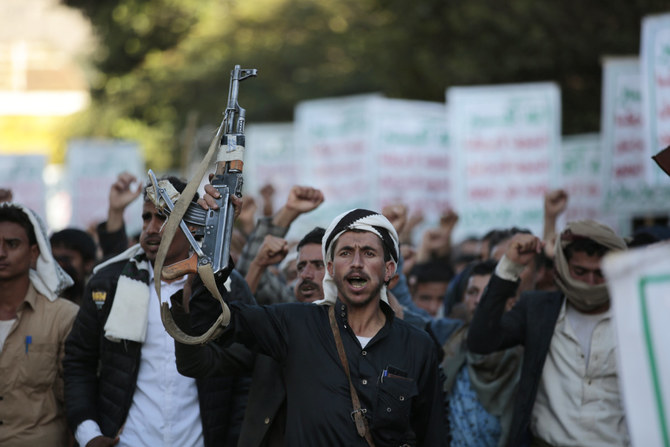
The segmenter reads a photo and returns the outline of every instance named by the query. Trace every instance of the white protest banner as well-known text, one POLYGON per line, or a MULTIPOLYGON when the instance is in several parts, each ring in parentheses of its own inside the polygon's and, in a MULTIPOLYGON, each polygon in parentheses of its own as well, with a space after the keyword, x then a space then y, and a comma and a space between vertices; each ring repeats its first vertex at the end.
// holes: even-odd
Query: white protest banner
POLYGON ((454 154, 456 159, 452 173, 457 185, 454 200, 460 219, 455 229, 455 239, 471 235, 480 236, 494 228, 504 228, 514 226, 527 228, 536 234, 541 234, 543 222, 543 202, 545 192, 557 183, 559 164, 557 160, 560 147, 560 91, 554 83, 535 83, 498 86, 470 87, 455 87, 447 89, 447 103, 450 119, 450 132, 454 154))
POLYGON ((670 187, 658 185, 649 185, 648 180, 648 169, 660 171, 651 160, 645 148, 645 132, 642 93, 642 80, 638 58, 623 58, 607 57, 603 63, 603 82, 601 126, 603 150, 602 159, 606 192, 605 209, 630 220, 633 214, 656 213, 670 202, 670 187))
POLYGON ((645 17, 642 22, 641 52, 642 64, 641 72, 642 76, 642 87, 643 111, 645 130, 646 167, 647 177, 652 185, 670 185, 670 180, 667 175, 653 166, 649 161, 651 156, 670 145, 670 13, 645 17))
MULTIPOLYGON (((255 199, 260 197, 259 191, 265 184, 271 184, 275 190, 273 201, 275 213, 285 202, 291 187, 297 184, 298 176, 296 161, 297 154, 295 146, 294 127, 293 123, 269 123, 265 124, 249 124, 246 128, 246 146, 244 160, 244 195, 252 195, 255 199)), ((259 203, 259 208, 263 205, 259 203)))
MULTIPOLYGON (((148 177, 144 167, 144 160, 139 150, 138 143, 131 141, 114 140, 81 139, 69 141, 66 159, 69 188, 72 199, 72 215, 70 226, 85 228, 106 220, 108 207, 110 186, 115 182, 118 175, 125 171, 136 176, 140 185, 146 184, 148 177)), ((142 224, 141 218, 142 201, 140 197, 125 210, 124 217, 127 233, 132 234, 139 232, 142 224)))
POLYGON ((567 210, 559 217, 558 227, 562 228, 566 222, 585 219, 592 219, 607 224, 620 234, 622 230, 621 225, 615 215, 605 212, 605 176, 602 168, 601 139, 599 134, 586 134, 563 137, 560 155, 561 164, 560 181, 561 186, 568 194, 567 210))
POLYGON ((46 155, 3 155, 0 156, 0 188, 6 189, 10 189, 12 193, 12 201, 22 204, 33 210, 46 221, 47 220, 46 209, 46 190, 43 175, 46 163, 46 155))
POLYGON ((452 181, 450 174, 451 165, 446 106, 441 103, 380 98, 376 101, 374 147, 379 171, 377 206, 379 210, 384 206, 399 202, 407 205, 410 212, 420 212, 424 217, 424 222, 437 226, 442 213, 453 207, 451 195, 452 181))
POLYGON ((356 96, 305 101, 297 105, 295 112, 296 150, 299 155, 297 162, 298 177, 304 185, 320 188, 325 196, 325 202, 316 210, 300 218, 291 228, 291 234, 303 235, 315 225, 326 227, 335 216, 352 208, 373 208, 377 202, 377 188, 376 182, 378 171, 372 141, 375 118, 375 100, 379 95, 362 95, 356 96))
POLYGON ((667 321, 670 310, 670 243, 664 242, 620 253, 608 255, 604 258, 602 266, 610 292, 617 343, 617 356, 620 388, 632 445, 637 446, 659 446, 670 447, 670 352, 667 347, 670 343, 670 326, 667 321))

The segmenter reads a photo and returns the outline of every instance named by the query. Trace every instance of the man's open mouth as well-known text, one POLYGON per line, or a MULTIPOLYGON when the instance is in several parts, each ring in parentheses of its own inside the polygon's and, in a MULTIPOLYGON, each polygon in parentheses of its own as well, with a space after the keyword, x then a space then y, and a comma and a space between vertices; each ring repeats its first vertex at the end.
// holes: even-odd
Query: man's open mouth
POLYGON ((346 278, 346 280, 352 287, 356 289, 360 289, 364 288, 367 284, 368 281, 366 277, 356 275, 351 275, 346 278))

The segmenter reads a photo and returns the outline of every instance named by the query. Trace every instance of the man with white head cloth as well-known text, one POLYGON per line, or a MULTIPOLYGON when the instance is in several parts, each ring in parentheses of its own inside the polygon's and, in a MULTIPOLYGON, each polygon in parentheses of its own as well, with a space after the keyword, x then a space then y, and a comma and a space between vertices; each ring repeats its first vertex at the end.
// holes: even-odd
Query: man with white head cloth
POLYGON ((323 283, 324 299, 313 304, 297 303, 257 306, 231 303, 231 323, 224 333, 222 342, 236 341, 276 359, 281 364, 287 391, 286 445, 299 446, 335 445, 340 446, 441 446, 446 439, 438 367, 438 349, 428 334, 396 318, 387 302, 386 285, 394 274, 398 255, 398 237, 391 223, 382 214, 356 208, 335 218, 323 237, 322 249, 327 268, 323 283))
POLYGON ((61 268, 52 255, 44 222, 31 210, 16 203, 1 203, 0 208, 0 426, 0 445, 18 447, 27 446, 68 446, 67 427, 64 408, 62 359, 65 339, 70 331, 78 309, 78 305, 58 297, 62 291, 73 284, 72 280, 61 268))

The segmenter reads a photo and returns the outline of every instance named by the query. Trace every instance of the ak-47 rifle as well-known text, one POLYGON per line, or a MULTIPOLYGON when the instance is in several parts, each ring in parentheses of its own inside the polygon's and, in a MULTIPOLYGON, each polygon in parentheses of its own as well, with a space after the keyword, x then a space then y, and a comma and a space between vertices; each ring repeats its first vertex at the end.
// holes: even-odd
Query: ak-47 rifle
POLYGON ((189 273, 199 273, 201 279, 212 295, 220 301, 222 312, 219 318, 206 333, 198 337, 190 336, 181 331, 174 322, 167 303, 161 303, 161 317, 167 332, 178 341, 188 344, 201 344, 217 336, 229 322, 230 313, 216 285, 215 276, 228 276, 233 267, 230 257, 230 246, 234 221, 234 209, 229 195, 241 196, 243 180, 243 159, 245 147, 245 134, 246 110, 238 105, 239 81, 258 75, 256 69, 242 69, 237 64, 231 72, 227 106, 221 123, 206 155, 193 178, 182 193, 179 201, 174 205, 168 185, 159 183, 152 171, 148 171, 153 185, 154 203, 159 210, 169 215, 154 266, 155 287, 160 301, 160 278, 171 280, 189 273), (219 208, 206 210, 190 201, 211 163, 216 154, 216 169, 210 184, 221 194, 216 201, 219 208), (178 225, 184 233, 195 253, 188 259, 163 267, 165 257, 178 225), (201 246, 196 240, 194 235, 203 237, 201 246))

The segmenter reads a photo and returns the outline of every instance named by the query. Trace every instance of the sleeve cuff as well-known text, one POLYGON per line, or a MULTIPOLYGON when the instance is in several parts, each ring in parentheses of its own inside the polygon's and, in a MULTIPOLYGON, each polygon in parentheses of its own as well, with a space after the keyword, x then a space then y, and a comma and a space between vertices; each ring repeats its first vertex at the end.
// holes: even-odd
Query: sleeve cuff
POLYGON ((89 419, 84 421, 77 426, 75 434, 75 438, 77 442, 81 447, 85 447, 93 438, 103 435, 97 423, 93 419, 89 419))
POLYGON ((495 270, 495 275, 505 280, 512 281, 517 281, 519 278, 522 271, 524 270, 525 266, 517 263, 510 260, 504 255, 498 263, 495 270))

